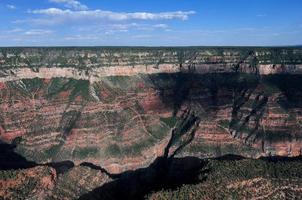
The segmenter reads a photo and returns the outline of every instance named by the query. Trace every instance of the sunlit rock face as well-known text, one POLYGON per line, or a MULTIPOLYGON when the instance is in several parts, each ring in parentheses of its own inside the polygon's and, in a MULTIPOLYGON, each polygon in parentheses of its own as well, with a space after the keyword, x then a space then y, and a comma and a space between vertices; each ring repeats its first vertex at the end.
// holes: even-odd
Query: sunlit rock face
POLYGON ((100 165, 112 173, 116 173, 147 166, 163 153, 171 136, 171 130, 185 110, 191 109, 201 120, 193 141, 185 147, 179 156, 214 157, 229 154, 236 154, 248 157, 256 157, 273 155, 288 156, 297 156, 301 155, 302 91, 302 49, 288 48, 256 48, 252 49, 242 48, 120 48, 1 48, 0 56, 0 138, 3 142, 16 144, 16 152, 30 160, 41 163, 70 160, 78 164, 85 161, 100 165))

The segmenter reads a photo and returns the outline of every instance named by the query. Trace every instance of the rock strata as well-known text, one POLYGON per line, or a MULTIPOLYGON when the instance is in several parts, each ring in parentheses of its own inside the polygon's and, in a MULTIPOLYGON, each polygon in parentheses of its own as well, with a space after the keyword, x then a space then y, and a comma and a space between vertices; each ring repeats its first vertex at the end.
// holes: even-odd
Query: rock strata
POLYGON ((70 160, 77 164, 88 162, 100 165, 113 174, 148 166, 158 157, 162 155, 171 135, 171 130, 186 110, 191 109, 201 120, 193 140, 180 152, 178 156, 193 156, 201 158, 221 156, 227 154, 236 154, 253 158, 264 156, 286 156, 293 157, 301 155, 302 139, 301 127, 302 121, 302 48, 296 48, 121 48, 7 48, 0 48, 0 138, 2 142, 16 144, 16 152, 29 160, 39 163, 46 163, 70 160))

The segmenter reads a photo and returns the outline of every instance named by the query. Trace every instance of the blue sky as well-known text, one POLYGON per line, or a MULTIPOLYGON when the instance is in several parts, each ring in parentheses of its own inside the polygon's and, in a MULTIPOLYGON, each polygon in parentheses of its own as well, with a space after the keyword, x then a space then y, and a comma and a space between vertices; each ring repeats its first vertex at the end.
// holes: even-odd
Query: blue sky
POLYGON ((110 45, 117 46, 196 46, 243 46, 248 45, 257 46, 302 45, 302 0, 0 0, 0 46, 106 46, 110 45))

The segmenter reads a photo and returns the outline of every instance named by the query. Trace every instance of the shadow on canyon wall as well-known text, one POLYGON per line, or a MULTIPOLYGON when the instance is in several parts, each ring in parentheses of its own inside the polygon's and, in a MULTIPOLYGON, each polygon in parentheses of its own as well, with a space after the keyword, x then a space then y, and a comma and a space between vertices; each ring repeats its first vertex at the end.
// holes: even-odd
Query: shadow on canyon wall
POLYGON ((301 88, 302 82, 302 75, 298 74, 280 74, 278 75, 272 75, 266 76, 263 78, 265 83, 269 84, 271 86, 275 86, 280 91, 281 91, 284 96, 283 98, 279 98, 277 99, 279 104, 285 109, 292 108, 302 108, 302 86, 301 88))
POLYGON ((164 189, 175 189, 180 186, 184 184, 195 184, 199 183, 203 180, 199 176, 203 171, 206 172, 204 168, 206 165, 206 161, 200 159, 195 157, 175 158, 168 161, 165 157, 158 157, 152 164, 146 168, 139 169, 134 171, 129 171, 113 176, 114 180, 101 186, 86 194, 82 195, 79 199, 84 200, 97 200, 101 200, 138 199, 136 200, 144 199, 145 196, 153 191, 158 191, 164 189))
POLYGON ((31 168, 37 166, 37 163, 29 161, 27 161, 27 159, 20 155, 14 152, 14 150, 16 147, 16 145, 12 144, 0 143, 0 170, 7 170, 20 169, 24 169, 31 168))
POLYGON ((198 73, 183 73, 168 74, 162 74, 148 75, 155 90, 159 91, 161 101, 168 107, 173 109, 173 113, 176 114, 185 103, 193 105, 194 104, 207 111, 214 111, 219 106, 227 105, 233 103, 234 93, 247 90, 253 92, 260 82, 260 78, 257 74, 225 73, 197 74, 198 73), (219 98, 222 92, 225 98, 219 98))
POLYGON ((56 170, 57 174, 62 174, 73 168, 75 166, 73 162, 72 161, 52 162, 44 164, 39 164, 35 162, 31 161, 29 161, 24 157, 13 151, 16 147, 16 145, 14 144, 7 144, 0 141, 0 170, 10 170, 27 169, 39 166, 48 166, 53 168, 56 170))
MULTIPOLYGON (((189 105, 199 118, 215 119, 217 112, 223 107, 229 107, 231 110, 231 118, 225 128, 228 128, 233 137, 240 138, 247 144, 252 144, 259 141, 280 142, 302 139, 302 135, 298 133, 292 134, 293 130, 271 133, 265 130, 261 125, 262 120, 269 108, 269 100, 275 99, 275 102, 283 112, 287 113, 290 119, 296 116, 294 109, 302 109, 302 75, 282 74, 260 76, 256 69, 255 73, 250 74, 237 72, 231 73, 222 73, 200 74, 191 72, 187 73, 163 74, 148 75, 155 90, 159 91, 161 101, 169 108, 173 110, 174 116, 184 107, 189 105)), ((297 114, 301 114, 300 110, 297 114)))

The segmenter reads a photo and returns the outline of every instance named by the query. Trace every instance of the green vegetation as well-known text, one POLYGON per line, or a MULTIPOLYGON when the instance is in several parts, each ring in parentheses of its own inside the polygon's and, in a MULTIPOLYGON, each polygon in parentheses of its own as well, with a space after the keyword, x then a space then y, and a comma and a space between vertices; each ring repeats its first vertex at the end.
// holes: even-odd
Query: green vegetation
POLYGON ((161 140, 170 132, 170 129, 168 127, 161 125, 163 124, 158 124, 156 125, 152 125, 151 127, 147 127, 147 130, 155 139, 160 141, 161 140))
POLYGON ((58 154, 62 146, 61 144, 57 144, 59 145, 55 145, 51 147, 51 148, 44 151, 45 157, 48 158, 52 158, 58 154))
POLYGON ((177 122, 178 120, 179 119, 175 116, 171 116, 173 117, 164 118, 160 118, 161 121, 165 123, 168 127, 173 128, 177 122))
POLYGON ((42 79, 38 78, 34 78, 32 79, 23 79, 19 81, 14 81, 8 82, 8 86, 13 90, 15 90, 19 92, 14 94, 12 95, 21 95, 28 98, 32 99, 36 98, 37 93, 45 87, 45 86, 42 79))
POLYGON ((13 145, 17 145, 21 144, 22 140, 22 137, 16 137, 12 142, 13 145))
POLYGON ((264 94, 268 96, 275 95, 273 94, 279 93, 281 92, 279 88, 275 85, 268 83, 267 84, 263 84, 264 86, 264 94))
POLYGON ((73 87, 70 97, 70 99, 74 99, 78 96, 80 96, 84 98, 85 99, 89 98, 89 86, 90 84, 88 80, 76 80, 78 81, 73 80, 75 81, 70 83, 72 86, 69 87, 73 87))
POLYGON ((288 187, 286 194, 291 194, 291 197, 296 197, 298 200, 301 196, 301 193, 293 188, 301 188, 302 172, 301 173, 302 162, 298 160, 296 161, 288 161, 270 162, 262 160, 253 160, 246 159, 242 160, 237 160, 233 161, 229 160, 210 160, 206 168, 199 174, 200 183, 193 185, 183 185, 173 190, 163 190, 147 195, 147 199, 152 200, 185 200, 189 199, 193 200, 208 199, 242 199, 247 198, 249 199, 261 196, 270 199, 280 199, 284 191, 281 187, 288 187))
POLYGON ((177 64, 182 64, 187 60, 193 60, 198 55, 203 55, 203 62, 210 63, 214 62, 209 57, 214 55, 224 57, 230 55, 237 56, 239 63, 246 61, 254 68, 256 64, 260 63, 265 64, 301 64, 302 62, 301 56, 302 52, 301 48, 297 47, 272 47, 268 48, 264 47, 69 47, 37 48, 23 48, 0 48, 0 52, 5 60, 5 62, 1 69, 7 69, 19 67, 29 67, 36 72, 41 67, 72 67, 83 70, 90 69, 86 66, 91 63, 91 68, 96 67, 104 67, 115 66, 121 62, 126 61, 128 66, 133 66, 137 64, 146 65, 153 64, 156 66, 162 63, 166 63, 177 62, 177 64), (140 56, 138 54, 143 52, 147 54, 140 56))
POLYGON ((4 171, 0 170, 0 180, 4 180, 4 181, 12 179, 15 179, 17 176, 19 172, 16 170, 8 170, 4 171))
POLYGON ((202 155, 205 157, 215 157, 224 155, 231 154, 241 155, 242 153, 243 152, 251 156, 257 156, 260 152, 261 154, 260 149, 256 149, 248 145, 243 144, 241 145, 228 144, 222 145, 216 144, 218 145, 213 144, 199 143, 195 144, 192 144, 185 148, 184 151, 185 152, 202 155))
POLYGON ((66 84, 66 79, 60 78, 53 78, 49 84, 47 90, 47 96, 50 97, 54 95, 56 95, 62 91, 67 90, 64 88, 65 82, 66 84))
POLYGON ((69 100, 72 101, 78 96, 80 96, 84 99, 90 99, 89 88, 90 84, 88 80, 64 79, 66 78, 53 78, 47 89, 47 96, 48 98, 52 98, 58 95, 62 92, 65 91, 69 93, 69 100))
MULTIPOLYGON (((143 139, 138 142, 136 142, 127 146, 120 146, 117 144, 111 144, 107 146, 105 150, 105 154, 108 156, 118 157, 131 156, 140 155, 143 150, 148 148, 156 144, 157 140, 161 139, 162 138, 158 138, 156 139, 152 137, 148 137, 145 139, 143 139)), ((165 133, 161 133, 156 136, 161 137, 168 132, 166 132, 165 133)))
POLYGON ((142 151, 147 148, 155 144, 156 140, 150 137, 149 138, 142 140, 138 142, 122 148, 122 151, 124 155, 137 155, 141 154, 142 151))
POLYGON ((76 158, 83 159, 90 157, 95 157, 98 153, 99 152, 98 148, 94 147, 86 147, 84 148, 75 148, 73 152, 73 155, 72 156, 76 158))
POLYGON ((277 141, 275 142, 286 141, 291 141, 293 136, 292 136, 290 132, 282 131, 266 131, 266 132, 262 134, 263 139, 267 141, 273 142, 277 141))
POLYGON ((230 121, 228 120, 222 120, 217 123, 224 128, 228 129, 230 125, 230 121))
POLYGON ((107 147, 105 151, 106 155, 110 156, 114 156, 118 157, 121 156, 121 152, 122 154, 120 147, 116 144, 112 144, 108 146, 107 147))

